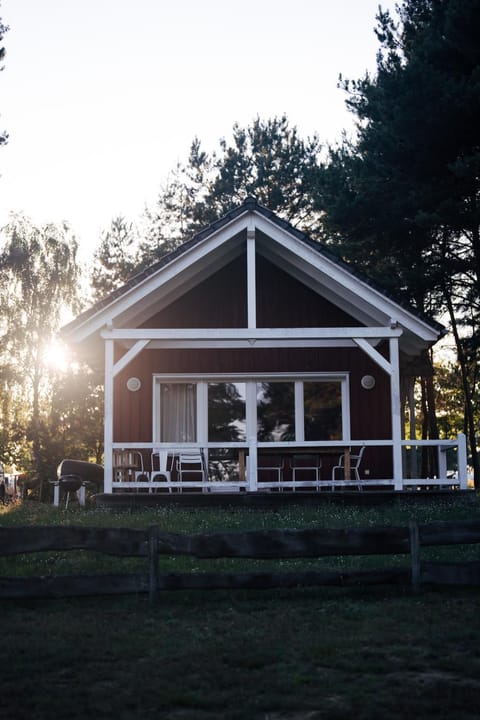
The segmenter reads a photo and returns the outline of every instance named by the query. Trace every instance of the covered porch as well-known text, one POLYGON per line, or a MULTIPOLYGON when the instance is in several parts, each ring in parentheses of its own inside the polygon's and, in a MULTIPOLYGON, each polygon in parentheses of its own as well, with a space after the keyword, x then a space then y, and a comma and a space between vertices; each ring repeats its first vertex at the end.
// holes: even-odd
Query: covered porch
POLYGON ((415 403, 412 392, 402 393, 400 349, 404 330, 393 319, 387 327, 294 328, 209 330, 153 329, 102 330, 105 347, 105 493, 123 492, 158 493, 200 493, 313 492, 355 490, 468 489, 466 435, 446 440, 416 440, 415 403), (123 442, 114 439, 115 396, 119 379, 132 389, 137 378, 128 377, 131 363, 143 363, 147 353, 182 348, 198 352, 206 350, 275 349, 282 351, 295 347, 328 349, 336 353, 348 347, 361 355, 366 366, 357 360, 357 367, 368 367, 372 374, 364 375, 350 371, 295 373, 178 373, 154 374, 150 400, 145 409, 152 414, 152 442, 123 442), (380 426, 362 419, 362 413, 376 412, 370 397, 376 386, 383 389, 382 436, 359 435, 360 428, 380 426), (224 402, 231 387, 241 408, 223 420, 223 426, 213 422, 214 400, 224 402), (306 427, 311 403, 317 413, 328 401, 330 424, 306 427), (260 399, 265 393, 273 395, 276 387, 277 399, 269 397, 269 413, 274 415, 273 426, 265 430, 260 399), (178 405, 180 387, 183 408, 180 412, 170 397, 167 402, 162 393, 168 391, 178 405), (190 454, 190 467, 182 468, 182 457, 190 454), (404 417, 408 416, 410 439, 406 439, 404 417))
POLYGON ((462 433, 454 440, 401 441, 402 460, 401 478, 396 480, 392 477, 369 478, 368 469, 359 466, 357 474, 350 457, 357 458, 359 449, 365 449, 362 460, 378 450, 393 452, 393 442, 369 440, 349 446, 342 442, 321 442, 298 446, 294 443, 240 445, 211 443, 207 447, 193 446, 181 448, 155 444, 133 443, 128 445, 115 443, 112 452, 112 487, 105 492, 166 493, 312 492, 352 490, 357 491, 447 489, 468 490, 466 438, 462 433), (198 453, 200 460, 199 464, 186 469, 181 478, 179 464, 184 453, 198 453), (422 475, 422 467, 436 470, 429 476, 422 475))

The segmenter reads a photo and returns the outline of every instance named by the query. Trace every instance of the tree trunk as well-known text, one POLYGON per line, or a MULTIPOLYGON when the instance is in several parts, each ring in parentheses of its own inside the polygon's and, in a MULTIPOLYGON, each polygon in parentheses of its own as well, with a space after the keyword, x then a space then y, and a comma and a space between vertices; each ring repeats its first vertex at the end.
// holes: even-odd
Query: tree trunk
MULTIPOLYGON (((421 385, 422 430, 422 439, 438 439, 438 428, 435 410, 435 398, 432 374, 420 377, 421 385)), ((438 465, 436 453, 432 452, 432 448, 424 447, 421 454, 422 458, 422 477, 432 478, 438 475, 438 465)))
POLYGON ((40 424, 40 372, 38 352, 37 350, 35 357, 33 379, 31 432, 32 436, 32 448, 33 462, 36 474, 39 479, 39 500, 42 501, 43 487, 43 481, 41 469, 40 432, 39 434, 40 424))
POLYGON ((465 403, 465 417, 467 430, 467 434, 469 442, 474 473, 474 483, 477 490, 480 486, 480 474, 479 459, 476 444, 476 434, 473 404, 471 389, 468 377, 468 370, 467 363, 461 339, 459 334, 451 296, 448 288, 444 285, 444 293, 456 346, 458 360, 460 367, 465 403))

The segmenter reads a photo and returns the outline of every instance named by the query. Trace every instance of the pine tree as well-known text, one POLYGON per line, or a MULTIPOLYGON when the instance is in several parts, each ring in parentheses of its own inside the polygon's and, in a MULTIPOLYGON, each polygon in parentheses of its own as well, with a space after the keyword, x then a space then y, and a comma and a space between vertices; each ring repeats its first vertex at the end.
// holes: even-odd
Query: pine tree
POLYGON ((398 21, 387 12, 379 12, 376 32, 380 43, 375 76, 366 75, 358 81, 341 80, 341 85, 347 93, 347 104, 357 117, 357 137, 350 143, 345 138, 339 147, 332 149, 329 162, 319 176, 319 205, 326 210, 326 228, 342 253, 398 284, 419 309, 448 312, 456 340, 466 400, 470 445, 478 483, 478 468, 472 400, 475 390, 472 371, 478 361, 480 329, 480 45, 480 0, 405 0, 398 9, 398 21), (465 324, 470 345, 476 347, 474 354, 465 352, 465 324))
POLYGON ((312 233, 317 232, 321 213, 315 210, 314 199, 321 146, 317 136, 305 141, 300 138, 297 129, 290 126, 287 118, 284 116, 264 121, 257 117, 248 128, 233 125, 233 141, 230 145, 225 138, 220 141, 220 150, 210 155, 204 151, 198 138, 193 140, 186 164, 179 164, 160 194, 155 206, 146 211, 146 240, 141 246, 140 258, 145 264, 162 255, 227 213, 250 195, 300 229, 312 233))
POLYGON ((121 215, 111 221, 110 228, 102 234, 99 246, 95 252, 90 277, 91 286, 93 290, 94 300, 100 300, 128 281, 133 273, 136 264, 135 257, 137 246, 137 234, 132 224, 126 221, 121 215))

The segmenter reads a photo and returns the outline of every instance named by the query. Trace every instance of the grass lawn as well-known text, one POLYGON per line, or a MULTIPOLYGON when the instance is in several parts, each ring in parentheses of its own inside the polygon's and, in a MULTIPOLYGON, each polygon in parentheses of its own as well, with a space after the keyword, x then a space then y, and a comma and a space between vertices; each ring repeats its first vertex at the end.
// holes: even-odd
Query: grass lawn
MULTIPOLYGON (((41 719, 127 718, 267 720, 378 719, 430 718, 454 720, 479 717, 480 698, 480 621, 478 588, 423 589, 416 597, 400 587, 339 588, 256 591, 173 592, 160 594, 157 606, 151 609, 146 595, 62 600, 2 601, 2 617, 0 718, 41 719)), ((165 510, 115 513, 71 507, 67 512, 33 502, 0 510, 0 525, 55 524, 85 524, 95 526, 145 527, 157 522, 165 531, 194 532, 224 529, 331 527, 406 524, 412 518, 420 522, 479 518, 479 502, 459 500, 407 506, 400 501, 386 507, 360 508, 327 505, 315 508, 291 508, 275 512, 251 511, 165 510)), ((0 560, 1 574, 38 574, 121 570, 129 561, 97 557, 87 553, 53 553, 0 560)), ((478 557, 478 547, 455 548, 456 559, 478 557)), ((374 565, 396 559, 373 557, 374 565)))

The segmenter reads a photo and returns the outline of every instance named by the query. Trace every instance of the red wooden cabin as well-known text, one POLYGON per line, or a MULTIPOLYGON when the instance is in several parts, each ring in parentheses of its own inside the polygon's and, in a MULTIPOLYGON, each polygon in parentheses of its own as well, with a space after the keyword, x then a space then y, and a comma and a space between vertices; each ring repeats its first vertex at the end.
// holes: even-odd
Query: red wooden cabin
POLYGON ((466 455, 464 435, 448 441, 420 441, 404 438, 404 413, 410 409, 410 428, 415 438, 411 387, 423 353, 441 337, 444 328, 395 302, 337 258, 251 198, 64 327, 63 335, 92 365, 101 365, 105 373, 105 493, 136 489, 144 492, 320 490, 347 486, 403 488, 434 484, 451 485, 451 455, 458 471, 454 482, 466 488, 466 455), (427 446, 433 449, 435 477, 422 477, 418 456, 427 446), (185 451, 201 453, 203 466, 180 467, 185 451), (357 470, 354 457, 363 454, 357 470))

